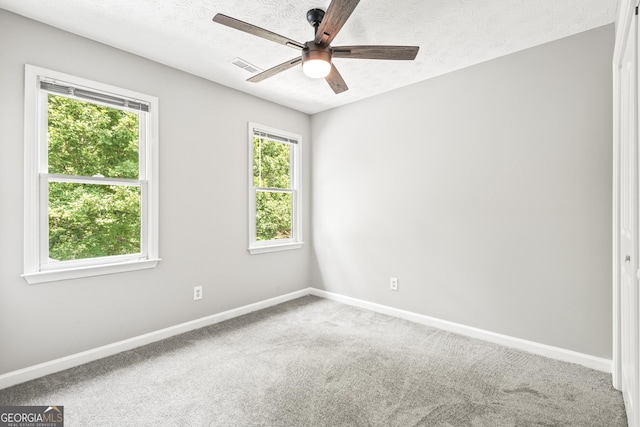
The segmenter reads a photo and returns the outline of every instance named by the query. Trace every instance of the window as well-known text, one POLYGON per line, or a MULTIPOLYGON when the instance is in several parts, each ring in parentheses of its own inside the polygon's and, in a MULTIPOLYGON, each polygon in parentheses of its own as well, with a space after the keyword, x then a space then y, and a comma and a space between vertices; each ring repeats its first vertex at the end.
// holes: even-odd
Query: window
POLYGON ((156 267, 158 260, 157 116, 158 98, 28 65, 25 69, 25 247, 23 276, 30 283, 37 283, 156 267))
POLYGON ((296 249, 302 246, 300 196, 300 146, 301 136, 249 122, 249 234, 250 238, 249 251, 253 254, 283 250, 296 249))

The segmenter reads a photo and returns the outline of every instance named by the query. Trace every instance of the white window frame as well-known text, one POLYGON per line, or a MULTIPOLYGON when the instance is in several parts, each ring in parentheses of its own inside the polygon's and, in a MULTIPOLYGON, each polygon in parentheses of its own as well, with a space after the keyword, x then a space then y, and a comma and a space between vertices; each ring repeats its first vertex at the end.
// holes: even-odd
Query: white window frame
POLYGON ((279 251, 299 249, 303 246, 302 225, 301 162, 302 156, 302 136, 256 123, 249 122, 248 129, 248 174, 249 198, 248 202, 249 210, 249 245, 248 249, 251 254, 258 254, 279 251), (290 144, 292 151, 290 169, 291 187, 285 191, 292 194, 292 238, 262 241, 256 240, 256 195, 260 188, 254 186, 253 169, 253 137, 258 133, 272 135, 276 141, 290 144))
POLYGON ((25 69, 24 139, 25 159, 24 184, 24 271, 22 275, 28 283, 32 284, 153 268, 160 262, 158 247, 158 99, 152 96, 85 79, 59 72, 26 64, 25 69), (115 97, 148 105, 148 112, 139 112, 141 137, 139 150, 140 160, 139 176, 137 180, 96 177, 73 177, 49 174, 47 168, 47 129, 47 91, 40 87, 41 80, 86 90, 109 97, 115 97), (141 197, 141 253, 133 254, 53 262, 48 260, 48 185, 49 181, 98 184, 139 186, 141 197))

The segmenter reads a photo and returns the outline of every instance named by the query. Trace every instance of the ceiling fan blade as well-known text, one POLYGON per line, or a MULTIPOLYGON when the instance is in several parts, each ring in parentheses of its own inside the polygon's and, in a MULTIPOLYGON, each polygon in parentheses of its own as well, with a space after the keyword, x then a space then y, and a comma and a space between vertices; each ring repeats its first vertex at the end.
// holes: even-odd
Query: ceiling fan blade
POLYGON ((250 82, 257 83, 295 66, 302 62, 302 57, 298 57, 293 59, 271 68, 267 70, 253 76, 246 81, 250 82))
POLYGON ((304 48, 304 44, 264 29, 228 16, 218 13, 213 18, 214 22, 248 33, 262 38, 297 49, 300 49, 304 48))
POLYGON ((328 83, 334 92, 334 93, 338 94, 348 90, 348 86, 337 69, 334 64, 332 64, 330 73, 325 79, 328 83))
POLYGON ((359 2, 359 0, 333 0, 330 4, 318 28, 315 39, 315 43, 324 46, 328 46, 338 33, 345 23, 359 2))
POLYGON ((414 60, 417 55, 419 48, 418 46, 378 46, 373 45, 369 46, 344 46, 334 47, 332 55, 335 58, 373 59, 392 60, 414 60))

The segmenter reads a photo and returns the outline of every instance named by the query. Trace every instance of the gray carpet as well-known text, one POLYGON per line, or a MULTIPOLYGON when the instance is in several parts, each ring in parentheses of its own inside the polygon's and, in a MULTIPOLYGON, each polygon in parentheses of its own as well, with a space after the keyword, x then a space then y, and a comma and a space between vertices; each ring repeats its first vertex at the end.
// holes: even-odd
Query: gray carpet
POLYGON ((627 426, 621 394, 612 388, 610 375, 576 365, 548 359, 315 297, 310 296, 178 336, 0 391, 0 405, 64 405, 66 427, 85 426, 605 426, 627 426))

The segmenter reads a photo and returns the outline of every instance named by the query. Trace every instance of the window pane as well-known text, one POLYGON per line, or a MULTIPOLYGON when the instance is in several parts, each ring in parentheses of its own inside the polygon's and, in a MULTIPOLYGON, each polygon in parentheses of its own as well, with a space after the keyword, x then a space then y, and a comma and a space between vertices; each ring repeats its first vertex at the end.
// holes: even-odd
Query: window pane
POLYGON ((258 191, 256 194, 256 240, 259 241, 283 239, 288 239, 292 238, 292 194, 287 192, 280 192, 258 191))
POLYGON ((48 94, 48 173, 82 176, 99 176, 138 179, 139 116, 135 113, 60 96, 48 94))
POLYGON ((140 253, 140 188, 132 186, 115 186, 69 183, 49 182, 49 258, 59 261, 117 255, 140 253))
POLYGON ((253 166, 254 186, 268 188, 290 188, 290 172, 291 148, 289 144, 254 137, 253 158, 253 166))

